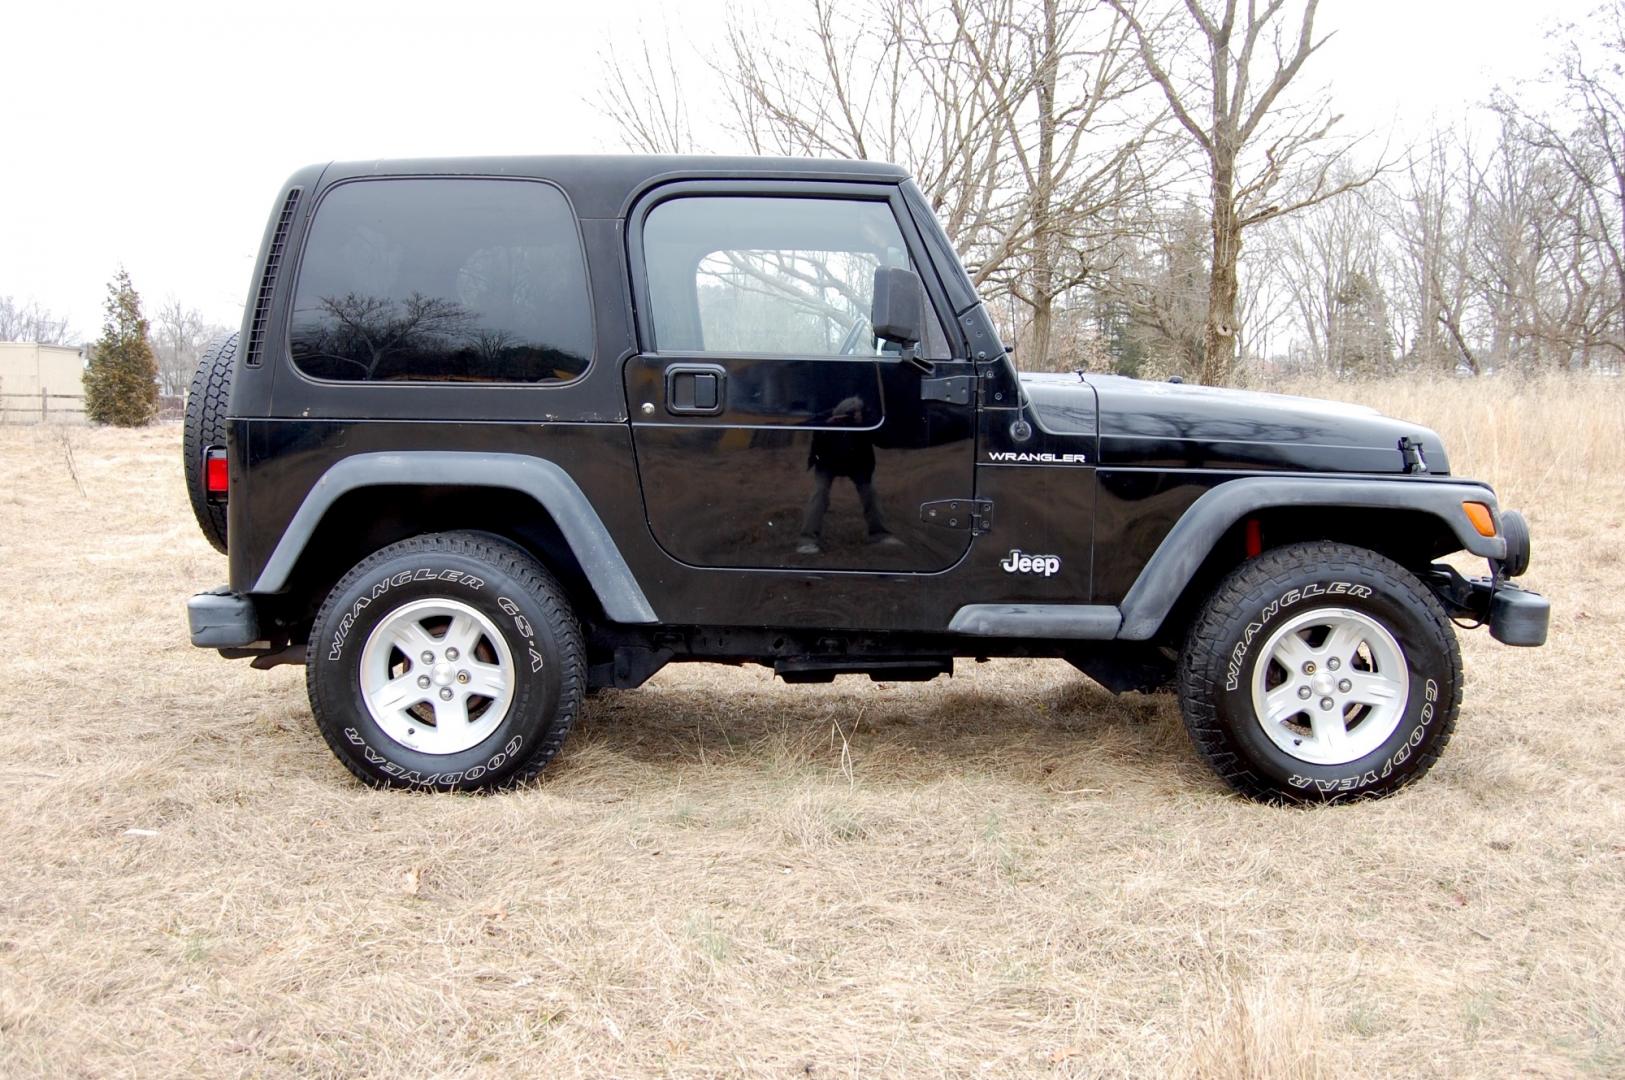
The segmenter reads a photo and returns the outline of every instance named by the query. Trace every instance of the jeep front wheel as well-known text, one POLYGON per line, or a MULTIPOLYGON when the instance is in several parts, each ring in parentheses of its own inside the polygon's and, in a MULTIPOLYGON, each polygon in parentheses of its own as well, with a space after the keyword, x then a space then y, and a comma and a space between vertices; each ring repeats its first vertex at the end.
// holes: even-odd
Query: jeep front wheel
POLYGON ((1327 801, 1389 794, 1428 771, 1447 742, 1455 724, 1462 678, 1458 644, 1442 607, 1414 575, 1380 554, 1342 544, 1321 542, 1288 545, 1246 562, 1218 587, 1190 629, 1181 659, 1179 686, 1183 720, 1198 751, 1227 783, 1244 794, 1267 801, 1327 801))
POLYGON ((307 651, 307 688, 317 724, 336 755, 358 777, 372 785, 447 790, 467 790, 512 784, 533 776, 558 752, 579 710, 585 682, 581 630, 557 581, 525 551, 487 534, 447 533, 410 539, 381 550, 358 565, 333 588, 316 617, 307 651))

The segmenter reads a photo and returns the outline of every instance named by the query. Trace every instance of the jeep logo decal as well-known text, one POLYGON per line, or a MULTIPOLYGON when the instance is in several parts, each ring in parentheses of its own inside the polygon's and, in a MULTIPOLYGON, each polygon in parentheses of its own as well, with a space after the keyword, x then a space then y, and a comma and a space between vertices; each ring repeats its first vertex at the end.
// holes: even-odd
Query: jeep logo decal
POLYGON ((1006 573, 1038 574, 1047 577, 1055 574, 1060 570, 1061 561, 1059 557, 1054 555, 1032 555, 1024 554, 1018 549, 1012 549, 1006 559, 999 564, 1006 573))

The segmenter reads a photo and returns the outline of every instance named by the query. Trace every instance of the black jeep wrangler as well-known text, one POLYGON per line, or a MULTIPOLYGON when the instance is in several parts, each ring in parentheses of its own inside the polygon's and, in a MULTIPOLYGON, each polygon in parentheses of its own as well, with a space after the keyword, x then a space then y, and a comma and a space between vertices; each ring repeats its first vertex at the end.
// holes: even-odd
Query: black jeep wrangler
POLYGON ((1426 771, 1450 737, 1463 677, 1452 621, 1483 623, 1507 645, 1543 644, 1549 605, 1510 583, 1529 563, 1527 527, 1483 484, 1455 479, 1436 434, 1364 409, 1300 399, 1089 375, 1020 375, 924 197, 898 167, 865 162, 655 157, 540 157, 338 163, 299 170, 275 200, 241 328, 204 356, 188 398, 184 467, 200 526, 229 559, 229 583, 189 602, 192 643, 263 666, 303 661, 315 720, 337 756, 368 784, 473 789, 528 779, 556 754, 591 689, 637 687, 670 661, 760 662, 789 682, 826 682, 846 672, 894 682, 951 674, 957 657, 1061 657, 1113 691, 1176 688, 1195 747, 1235 789, 1261 799, 1318 800, 1389 793, 1426 771), (1488 560, 1489 575, 1468 579, 1436 560, 1463 549, 1488 560))

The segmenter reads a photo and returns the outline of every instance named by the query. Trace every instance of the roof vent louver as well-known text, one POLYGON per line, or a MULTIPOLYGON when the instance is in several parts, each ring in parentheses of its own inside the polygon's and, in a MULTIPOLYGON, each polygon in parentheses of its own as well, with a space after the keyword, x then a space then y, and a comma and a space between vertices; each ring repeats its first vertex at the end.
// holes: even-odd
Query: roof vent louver
POLYGON ((267 256, 262 277, 256 298, 247 346, 245 361, 247 366, 256 367, 261 364, 263 343, 269 318, 271 301, 276 275, 285 247, 291 223, 301 192, 301 188, 295 187, 288 192, 278 220, 267 256))

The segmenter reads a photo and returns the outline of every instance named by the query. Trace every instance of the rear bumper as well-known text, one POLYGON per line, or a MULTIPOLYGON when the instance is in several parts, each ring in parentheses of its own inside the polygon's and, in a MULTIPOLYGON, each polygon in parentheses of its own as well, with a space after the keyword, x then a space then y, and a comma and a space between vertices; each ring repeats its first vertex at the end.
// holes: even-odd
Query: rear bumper
POLYGON ((259 629, 257 613, 253 603, 247 596, 231 592, 226 586, 195 595, 188 600, 187 609, 191 640, 195 647, 223 649, 246 648, 263 642, 259 629))

